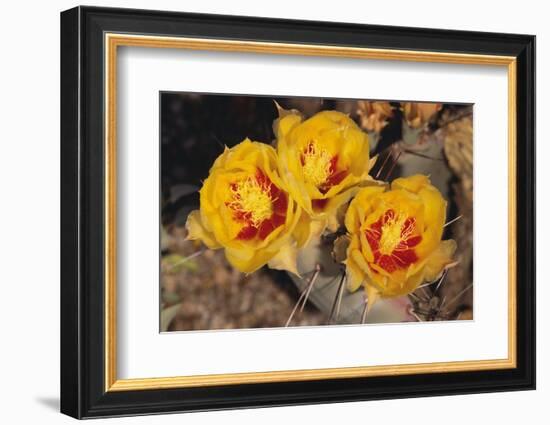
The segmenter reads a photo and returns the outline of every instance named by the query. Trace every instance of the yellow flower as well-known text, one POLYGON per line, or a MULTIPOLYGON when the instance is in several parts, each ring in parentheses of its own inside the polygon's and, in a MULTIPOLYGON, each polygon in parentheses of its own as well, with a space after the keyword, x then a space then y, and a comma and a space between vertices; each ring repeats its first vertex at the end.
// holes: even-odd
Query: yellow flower
POLYGON ((442 107, 442 103, 425 103, 407 102, 403 102, 401 106, 405 119, 408 125, 412 128, 419 128, 425 126, 429 122, 433 115, 440 111, 442 107))
POLYGON ((226 149, 216 160, 200 191, 200 210, 192 211, 187 220, 188 240, 202 240, 210 249, 224 248, 228 261, 241 272, 251 273, 266 264, 273 268, 288 270, 296 273, 296 253, 299 243, 293 233, 300 218, 301 210, 287 192, 286 186, 278 175, 276 150, 268 145, 247 139, 230 149, 226 149))
POLYGON ((327 224, 332 230, 337 226, 336 215, 338 208, 348 201, 355 193, 359 184, 370 179, 368 173, 373 164, 369 156, 369 137, 345 114, 335 111, 323 111, 304 121, 298 111, 286 111, 279 109, 281 116, 274 124, 274 129, 277 140, 277 150, 279 157, 279 167, 281 176, 286 183, 291 195, 313 220, 319 220, 321 232, 327 224))
POLYGON ((438 278, 444 270, 456 264, 452 258, 457 245, 454 240, 441 241, 446 217, 446 202, 439 191, 430 183, 429 178, 422 174, 394 180, 389 190, 383 187, 366 187, 360 190, 349 206, 344 220, 350 239, 345 262, 348 276, 348 287, 352 292, 364 284, 371 305, 380 297, 394 297, 411 293, 424 282, 429 282, 438 278))

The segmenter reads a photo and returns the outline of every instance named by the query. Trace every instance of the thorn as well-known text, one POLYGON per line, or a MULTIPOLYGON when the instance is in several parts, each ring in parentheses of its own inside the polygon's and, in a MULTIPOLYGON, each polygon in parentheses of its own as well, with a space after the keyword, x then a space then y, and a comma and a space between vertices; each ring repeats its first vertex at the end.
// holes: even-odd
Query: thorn
POLYGON ((330 314, 328 319, 327 324, 330 324, 333 318, 337 319, 339 314, 342 297, 343 290, 346 277, 346 275, 345 271, 343 271, 333 303, 330 314))
POLYGON ((169 266, 168 270, 171 270, 203 254, 206 250, 207 249, 203 249, 201 250, 196 252, 169 266))
POLYGON ((413 293, 411 293, 407 295, 409 295, 409 296, 417 300, 418 301, 420 301, 420 298, 416 295, 413 293))
MULTIPOLYGON (((458 299, 468 290, 473 287, 473 283, 471 283, 457 294, 456 296, 451 299, 448 304, 452 304, 454 302, 458 299)), ((440 311, 443 307, 444 303, 442 301, 442 303, 440 307, 440 311)))
POLYGON ((443 227, 445 227, 457 221, 462 218, 462 215, 459 215, 459 216, 451 220, 443 225, 443 227))
POLYGON ((321 268, 320 264, 316 264, 314 273, 310 279, 306 290, 305 292, 305 296, 302 303, 300 310, 302 313, 306 304, 312 289, 318 277, 321 270, 321 268))
POLYGON ((338 302, 336 312, 336 319, 339 317, 340 309, 343 296, 344 284, 346 281, 345 271, 343 276, 339 293, 338 302))
POLYGON ((414 309, 410 308, 412 309, 409 309, 409 314, 413 316, 417 319, 418 322, 423 322, 423 321, 417 314, 414 310, 414 309))
POLYGON ((403 149, 404 152, 409 154, 428 159, 436 161, 444 161, 444 158, 438 158, 434 157, 409 149, 403 149))
POLYGON ((421 291, 425 298, 425 300, 429 300, 431 298, 430 295, 430 293, 429 295, 424 287, 422 287, 418 289, 421 289, 421 291))
POLYGON ((402 151, 399 151, 397 155, 393 160, 393 163, 390 169, 386 175, 384 180, 388 180, 388 179, 391 175, 402 153, 402 151))
POLYGON ((443 274, 439 280, 439 281, 435 289, 434 293, 438 293, 438 291, 445 278, 447 274, 449 269, 445 269, 444 273, 443 274))
POLYGON ((288 327, 292 320, 300 303, 305 295, 305 290, 300 296, 295 304, 295 305, 292 311, 285 324, 285 327, 288 327))
POLYGON ((210 132, 211 137, 213 137, 220 147, 225 150, 226 146, 217 136, 214 132, 210 132))
POLYGON ((381 173, 385 167, 386 164, 388 160, 392 153, 391 154, 391 149, 388 153, 388 154, 380 167, 376 175, 375 174, 375 179, 378 179, 381 173))
POLYGON ((281 106, 277 101, 273 100, 274 103, 276 107, 277 111, 280 117, 282 111, 284 111, 286 110, 282 107, 281 106))
POLYGON ((361 324, 365 324, 368 312, 368 308, 369 306, 368 301, 368 297, 365 297, 365 303, 362 314, 361 319, 361 324))
POLYGON ((436 283, 437 282, 438 282, 437 278, 436 280, 429 282, 419 286, 417 289, 419 289, 427 287, 432 285, 436 283))

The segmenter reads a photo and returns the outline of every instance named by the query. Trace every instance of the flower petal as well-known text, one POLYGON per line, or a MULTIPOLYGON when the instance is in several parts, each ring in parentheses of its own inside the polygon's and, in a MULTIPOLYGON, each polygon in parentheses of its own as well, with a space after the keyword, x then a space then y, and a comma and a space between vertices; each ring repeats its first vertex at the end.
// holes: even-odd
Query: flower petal
POLYGON ((452 267, 458 263, 452 259, 452 257, 457 247, 455 240, 446 240, 441 242, 439 246, 428 258, 425 268, 425 279, 428 281, 432 281, 438 278, 445 269, 452 267))
POLYGON ((199 210, 193 210, 188 216, 186 224, 186 228, 188 232, 187 239, 190 240, 199 240, 203 242, 208 248, 212 249, 216 249, 222 246, 214 240, 214 235, 208 231, 204 227, 201 219, 201 215, 199 210))
POLYGON ((271 268, 281 270, 285 270, 295 274, 295 275, 300 276, 297 267, 297 248, 295 244, 289 244, 291 243, 285 245, 279 249, 276 255, 269 260, 268 265, 271 268))

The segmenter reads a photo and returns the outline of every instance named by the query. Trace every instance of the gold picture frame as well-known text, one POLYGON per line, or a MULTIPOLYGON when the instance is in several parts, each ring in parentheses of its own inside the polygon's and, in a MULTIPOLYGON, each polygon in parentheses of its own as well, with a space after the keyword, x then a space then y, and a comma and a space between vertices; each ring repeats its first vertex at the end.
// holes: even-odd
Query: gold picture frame
POLYGON ((105 278, 105 292, 107 296, 105 302, 105 348, 105 391, 140 390, 274 382, 396 375, 514 368, 516 364, 515 338, 516 334, 516 277, 515 273, 516 243, 516 178, 515 174, 516 166, 515 154, 516 144, 515 122, 516 112, 516 58, 512 56, 500 56, 403 50, 380 49, 272 43, 244 41, 201 39, 105 33, 105 63, 106 81, 105 92, 107 125, 105 134, 107 173, 105 192, 106 217, 105 250, 106 273, 105 278), (508 358, 504 359, 357 367, 207 375, 163 378, 117 379, 116 370, 116 163, 116 133, 117 53, 119 47, 138 47, 220 51, 313 56, 325 56, 347 58, 442 63, 507 67, 508 77, 508 197, 509 203, 508 216, 509 230, 508 277, 508 358))

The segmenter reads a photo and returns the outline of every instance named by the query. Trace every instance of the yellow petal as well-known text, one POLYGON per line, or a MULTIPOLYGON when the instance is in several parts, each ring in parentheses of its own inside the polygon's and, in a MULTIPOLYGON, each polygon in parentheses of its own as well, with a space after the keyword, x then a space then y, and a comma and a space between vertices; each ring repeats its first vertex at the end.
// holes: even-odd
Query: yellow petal
POLYGON ((423 239, 416 249, 417 254, 423 258, 437 248, 441 240, 446 216, 446 210, 447 204, 438 190, 432 186, 427 186, 419 190, 418 195, 422 200, 424 207, 423 217, 424 223, 424 231, 422 235, 423 239))
POLYGON ((406 295, 415 291, 425 280, 425 270, 421 269, 416 273, 405 278, 401 276, 397 282, 393 282, 385 288, 381 295, 389 298, 406 295))
POLYGON ((370 206, 370 200, 375 196, 384 192, 385 188, 384 186, 375 185, 371 186, 367 186, 359 190, 354 198, 351 202, 346 214, 345 221, 345 226, 349 232, 354 232, 358 230, 360 221, 364 218, 366 209, 370 206))
POLYGON ((367 284, 365 288, 365 289, 367 293, 368 300, 367 301, 367 311, 369 311, 373 306, 381 297, 379 290, 373 286, 367 284))
POLYGON ((293 244, 289 243, 280 248, 275 256, 269 260, 268 265, 271 269, 285 270, 295 274, 299 277, 300 275, 297 269, 297 247, 293 244))
POLYGON ((369 171, 373 168, 375 164, 378 159, 378 155, 376 155, 369 160, 368 171, 369 171))
POLYGON ((310 229, 310 225, 311 221, 307 214, 301 214, 299 218, 293 231, 292 235, 296 241, 298 247, 303 247, 309 243, 311 233, 310 229))
POLYGON ((392 183, 391 186, 392 189, 404 189, 414 193, 419 193, 420 189, 430 184, 429 178, 425 175, 420 174, 416 174, 408 177, 400 178, 395 179, 392 183))
POLYGON ((364 276, 361 270, 357 265, 352 258, 348 256, 349 257, 345 260, 346 268, 346 276, 347 274, 346 285, 347 289, 351 292, 354 292, 360 287, 364 280, 363 277, 364 276))
POLYGON ((426 281, 425 276, 425 270, 421 270, 415 274, 408 276, 402 292, 398 295, 405 295, 414 292, 420 285, 426 281))
POLYGON ((452 259, 452 258, 457 246, 455 240, 446 240, 441 242, 439 246, 428 258, 425 268, 425 281, 433 281, 438 278, 445 269, 452 267, 458 263, 452 259))
POLYGON ((248 248, 241 245, 240 247, 236 248, 233 247, 224 249, 227 260, 231 263, 231 265, 240 271, 246 273, 251 273, 257 270, 267 263, 273 254, 265 250, 254 251, 252 248, 248 248))
POLYGON ((186 223, 186 228, 188 232, 187 240, 200 240, 207 246, 211 249, 216 249, 222 247, 216 241, 213 234, 207 231, 203 225, 201 218, 200 211, 198 210, 193 210, 188 216, 186 223))
POLYGON ((287 112, 274 121, 273 126, 274 133, 277 138, 281 138, 286 137, 291 130, 296 126, 301 123, 302 119, 301 115, 292 111, 285 111, 287 112))

